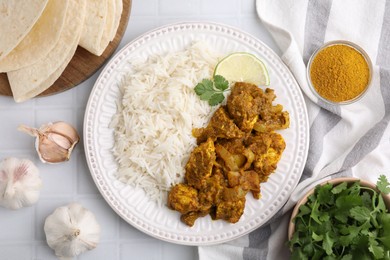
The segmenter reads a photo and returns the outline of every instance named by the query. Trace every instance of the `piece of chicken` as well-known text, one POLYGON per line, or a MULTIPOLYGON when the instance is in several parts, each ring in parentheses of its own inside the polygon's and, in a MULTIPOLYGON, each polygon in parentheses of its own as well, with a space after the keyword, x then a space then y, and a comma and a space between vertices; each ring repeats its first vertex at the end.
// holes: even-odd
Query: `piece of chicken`
POLYGON ((168 197, 168 207, 181 213, 184 214, 191 212, 198 211, 200 207, 198 197, 198 191, 192 187, 191 187, 186 184, 181 184, 183 183, 173 186, 169 192, 168 197))
POLYGON ((203 189, 199 190, 198 195, 200 207, 201 212, 202 211, 206 211, 210 210, 211 207, 219 202, 221 198, 221 193, 224 187, 226 187, 225 178, 222 173, 220 169, 216 168, 214 168, 212 177, 206 179, 206 185, 203 189))
POLYGON ((259 176, 256 171, 250 170, 248 171, 244 171, 234 172, 232 171, 228 172, 227 176, 229 187, 233 187, 240 186, 243 190, 247 191, 251 191, 253 196, 256 200, 260 198, 260 180, 259 176))
POLYGON ((275 96, 270 94, 265 94, 262 89, 253 84, 241 82, 237 82, 233 87, 230 95, 227 100, 227 110, 234 121, 240 129, 244 132, 250 132, 253 128, 255 124, 259 119, 260 111, 265 109, 268 110, 272 105, 272 100, 269 99, 275 96))
POLYGON ((194 128, 192 132, 193 136, 197 139, 197 143, 199 144, 207 140, 207 138, 212 138, 214 141, 218 138, 224 138, 228 139, 235 138, 241 138, 245 135, 230 118, 222 105, 221 107, 216 110, 209 123, 206 128, 194 128))
POLYGON ((212 176, 206 179, 206 186, 198 191, 198 195, 199 207, 196 211, 191 211, 181 215, 181 221, 189 226, 193 226, 196 220, 201 217, 208 215, 212 209, 221 199, 223 188, 226 187, 224 177, 218 168, 214 168, 213 171, 212 176))
POLYGON ((207 178, 211 176, 212 170, 215 163, 216 157, 214 143, 212 138, 208 138, 206 142, 202 143, 193 150, 187 163, 185 167, 185 182, 189 185, 197 189, 201 189, 206 186, 206 182, 207 178))
POLYGON ((289 127, 290 123, 289 113, 287 111, 283 111, 283 106, 279 104, 275 106, 274 106, 266 113, 262 113, 262 114, 259 120, 254 124, 253 129, 259 132, 272 132, 270 131, 285 129, 289 127))
POLYGON ((215 210, 215 215, 211 215, 216 219, 223 219, 231 223, 235 223, 238 222, 244 211, 245 206, 246 198, 245 198, 247 191, 243 190, 240 186, 238 186, 231 188, 224 188, 222 194, 221 201, 216 205, 215 210))
POLYGON ((261 183, 267 180, 269 175, 275 171, 278 163, 284 150, 286 145, 284 140, 282 136, 274 131, 269 133, 260 133, 247 139, 248 148, 252 150, 255 155, 254 163, 253 164, 253 168, 259 175, 261 183))
MULTIPOLYGON (((223 146, 226 149, 232 154, 242 154, 245 149, 245 145, 244 142, 245 138, 237 138, 233 139, 220 139, 216 141, 215 142, 216 146, 218 144, 223 146)), ((247 136, 246 134, 245 136, 247 136)))
POLYGON ((189 212, 180 216, 182 217, 180 218, 182 222, 191 227, 193 226, 195 222, 199 217, 203 217, 209 214, 209 211, 198 211, 194 212, 189 212))

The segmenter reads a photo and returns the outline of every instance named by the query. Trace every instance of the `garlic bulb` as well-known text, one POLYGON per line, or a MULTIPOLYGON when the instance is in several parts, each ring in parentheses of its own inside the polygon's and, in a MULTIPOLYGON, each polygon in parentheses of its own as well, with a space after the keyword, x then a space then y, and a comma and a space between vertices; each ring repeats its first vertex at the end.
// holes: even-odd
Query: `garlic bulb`
POLYGON ((35 145, 37 151, 42 162, 57 163, 69 160, 71 153, 73 149, 80 139, 78 134, 75 128, 68 124, 64 122, 59 121, 59 122, 50 123, 46 125, 41 126, 39 129, 28 127, 24 125, 19 125, 18 130, 25 132, 33 136, 37 137, 35 145))
POLYGON ((46 218, 44 228, 48 245, 53 249, 58 257, 65 258, 70 258, 78 255, 88 250, 94 249, 98 244, 100 237, 100 227, 96 220, 94 214, 77 203, 71 203, 69 205, 57 208, 53 213, 46 218))
POLYGON ((11 209, 18 209, 23 207, 30 206, 39 200, 40 191, 42 184, 37 167, 29 159, 21 159, 10 157, 0 162, 0 206, 11 209))

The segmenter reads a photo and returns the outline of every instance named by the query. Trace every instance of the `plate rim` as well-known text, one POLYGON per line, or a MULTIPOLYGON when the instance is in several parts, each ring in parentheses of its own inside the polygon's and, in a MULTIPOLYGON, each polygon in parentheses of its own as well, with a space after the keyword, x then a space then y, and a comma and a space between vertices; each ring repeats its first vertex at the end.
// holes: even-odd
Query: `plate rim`
POLYGON ((142 34, 129 42, 118 51, 109 61, 104 67, 93 86, 87 104, 84 116, 83 127, 84 151, 89 170, 93 180, 101 195, 115 213, 132 226, 144 233, 158 239, 168 242, 183 245, 197 246, 214 245, 224 243, 230 241, 247 234, 264 225, 276 214, 280 211, 287 202, 295 188, 298 184, 303 171, 308 154, 309 146, 309 119, 307 109, 302 91, 294 76, 287 66, 277 54, 267 45, 255 36, 236 27, 217 22, 201 21, 186 21, 182 22, 171 23, 154 28, 142 34), (114 205, 99 182, 100 181, 94 173, 95 163, 88 155, 91 151, 88 142, 91 142, 89 135, 89 127, 88 120, 90 116, 90 110, 96 100, 95 93, 105 74, 109 72, 116 63, 115 61, 134 44, 143 39, 157 32, 169 32, 173 28, 178 27, 186 29, 200 29, 208 26, 212 26, 222 28, 242 35, 261 45, 261 47, 271 54, 273 59, 277 60, 281 67, 291 80, 293 84, 297 86, 297 95, 302 103, 301 109, 303 109, 302 114, 304 118, 304 127, 307 131, 304 139, 305 145, 301 156, 302 160, 299 169, 299 177, 290 185, 291 189, 285 200, 279 204, 273 215, 269 216, 263 224, 257 225, 238 234, 234 234, 230 237, 227 237, 212 241, 196 241, 172 239, 151 230, 130 220, 125 213, 118 209, 118 205, 114 205))

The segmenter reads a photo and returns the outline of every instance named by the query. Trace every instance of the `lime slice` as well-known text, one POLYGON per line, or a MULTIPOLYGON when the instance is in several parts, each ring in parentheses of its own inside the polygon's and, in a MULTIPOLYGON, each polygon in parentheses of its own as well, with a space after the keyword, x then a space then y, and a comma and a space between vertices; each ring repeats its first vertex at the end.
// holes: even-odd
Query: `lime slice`
POLYGON ((236 52, 238 53, 233 53, 222 59, 216 66, 214 71, 214 75, 220 75, 230 82, 245 82, 254 84, 259 86, 260 85, 267 86, 270 84, 270 80, 267 69, 263 62, 255 56, 249 53, 243 52, 236 52))

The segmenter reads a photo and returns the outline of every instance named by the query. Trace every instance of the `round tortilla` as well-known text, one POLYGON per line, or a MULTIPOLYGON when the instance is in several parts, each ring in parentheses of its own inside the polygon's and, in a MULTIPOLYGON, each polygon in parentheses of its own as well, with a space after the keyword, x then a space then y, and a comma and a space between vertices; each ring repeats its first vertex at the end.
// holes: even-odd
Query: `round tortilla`
POLYGON ((123 1, 121 0, 116 0, 114 1, 115 5, 115 14, 114 23, 112 29, 110 39, 111 37, 111 41, 115 38, 116 34, 117 31, 120 23, 121 17, 123 10, 123 1))
POLYGON ((47 4, 48 0, 31 0, 27 1, 21 0, 0 0, 0 35, 2 36, 0 42, 0 60, 3 58, 17 46, 32 28, 38 19, 41 15, 47 4))
POLYGON ((98 3, 92 0, 87 0, 87 12, 86 19, 82 35, 80 41, 79 45, 95 55, 100 56, 114 38, 119 25, 121 16, 123 9, 123 4, 122 0, 105 0, 98 3))
POLYGON ((40 84, 40 86, 21 96, 14 96, 14 100, 17 102, 21 102, 25 101, 29 99, 29 97, 33 97, 41 93, 40 89, 46 89, 53 85, 55 82, 62 74, 73 57, 75 52, 76 52, 77 46, 78 45, 75 45, 65 58, 64 62, 45 80, 40 84))
POLYGON ((85 0, 70 0, 67 8, 64 28, 57 43, 51 51, 43 59, 32 65, 19 70, 13 71, 7 73, 8 78, 15 101, 20 102, 27 100, 39 94, 51 86, 60 75, 56 77, 52 76, 66 63, 67 65, 71 59, 68 60, 70 53, 73 55, 77 47, 81 34, 85 16, 86 8, 85 0))
POLYGON ((104 51, 110 42, 111 40, 111 35, 113 30, 115 19, 115 0, 108 0, 107 3, 107 11, 106 20, 101 40, 97 55, 100 56, 104 51))
POLYGON ((96 55, 100 56, 102 52, 101 49, 101 43, 106 22, 107 18, 108 11, 107 4, 112 0, 102 0, 98 1, 94 0, 86 0, 87 4, 86 14, 83 31, 80 40, 79 45, 90 52, 96 55))
POLYGON ((43 12, 31 30, 15 48, 6 56, 0 60, 0 72, 6 72, 23 68, 33 64, 47 55, 58 41, 65 22, 65 16, 67 9, 69 0, 49 0, 43 12))

